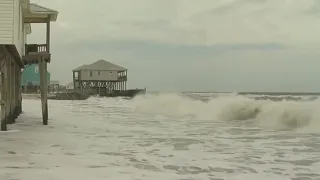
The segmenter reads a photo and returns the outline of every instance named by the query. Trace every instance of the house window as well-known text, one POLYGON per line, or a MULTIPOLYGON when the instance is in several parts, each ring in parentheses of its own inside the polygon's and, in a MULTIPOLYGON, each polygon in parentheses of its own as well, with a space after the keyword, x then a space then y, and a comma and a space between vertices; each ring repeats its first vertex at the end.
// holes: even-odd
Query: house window
POLYGON ((39 66, 37 65, 35 65, 34 69, 35 67, 35 73, 38 73, 39 71, 39 66))
POLYGON ((100 75, 100 71, 98 71, 98 75, 100 75))
POLYGON ((90 77, 92 77, 92 71, 90 71, 90 77))

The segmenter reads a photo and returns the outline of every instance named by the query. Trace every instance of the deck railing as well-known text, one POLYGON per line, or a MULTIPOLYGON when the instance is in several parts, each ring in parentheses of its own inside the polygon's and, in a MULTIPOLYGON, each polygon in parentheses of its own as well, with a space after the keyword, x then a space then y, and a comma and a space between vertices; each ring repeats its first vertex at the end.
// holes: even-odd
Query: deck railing
POLYGON ((127 76, 125 75, 120 76, 122 75, 118 75, 118 80, 121 81, 126 81, 127 80, 127 76))
POLYGON ((25 54, 27 55, 31 52, 48 52, 47 44, 26 44, 25 47, 25 54))

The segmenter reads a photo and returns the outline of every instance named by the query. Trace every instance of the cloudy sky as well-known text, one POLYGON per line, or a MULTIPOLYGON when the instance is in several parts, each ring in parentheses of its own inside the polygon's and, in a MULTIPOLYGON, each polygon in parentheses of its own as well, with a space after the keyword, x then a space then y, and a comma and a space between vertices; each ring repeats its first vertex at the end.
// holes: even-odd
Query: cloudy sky
MULTIPOLYGON (((320 91, 320 0, 115 0, 94 0, 90 1, 80 0, 32 0, 34 2, 52 9, 59 11, 58 21, 53 23, 51 33, 52 63, 48 66, 53 80, 58 80, 62 83, 72 82, 72 69, 84 64, 89 64, 101 58, 129 69, 128 75, 130 88, 141 88, 146 87, 153 90, 172 91, 314 91, 320 91)), ((45 43, 45 25, 32 25, 32 34, 28 36, 28 43, 45 43)))

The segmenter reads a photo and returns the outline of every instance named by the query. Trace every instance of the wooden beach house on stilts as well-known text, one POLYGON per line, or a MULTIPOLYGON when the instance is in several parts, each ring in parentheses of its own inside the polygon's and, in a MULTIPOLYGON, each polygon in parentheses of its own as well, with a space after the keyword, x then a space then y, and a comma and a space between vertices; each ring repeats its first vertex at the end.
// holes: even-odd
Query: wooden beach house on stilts
POLYGON ((51 59, 50 48, 50 22, 57 20, 58 12, 38 5, 30 3, 30 0, 0 0, 0 57, 1 79, 1 130, 3 131, 7 130, 7 125, 15 122, 16 117, 22 112, 21 83, 21 71, 25 65, 35 64, 39 64, 40 78, 42 112, 43 124, 48 125, 48 111, 47 100, 48 84, 46 76, 47 66, 51 59), (47 28, 46 31, 46 41, 42 44, 26 44, 26 36, 31 33, 31 23, 45 23, 47 28))
POLYGON ((83 65, 73 70, 73 75, 74 91, 80 91, 85 92, 89 94, 106 94, 110 93, 115 90, 122 91, 126 91, 127 75, 127 69, 104 60, 100 60, 88 65, 83 65))

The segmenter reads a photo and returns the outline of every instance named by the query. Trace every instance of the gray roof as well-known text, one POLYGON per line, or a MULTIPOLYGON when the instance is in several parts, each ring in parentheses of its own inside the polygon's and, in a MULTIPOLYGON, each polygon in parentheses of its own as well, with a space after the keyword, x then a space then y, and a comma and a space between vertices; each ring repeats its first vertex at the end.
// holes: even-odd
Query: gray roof
POLYGON ((56 85, 60 84, 59 81, 52 80, 51 82, 50 80, 50 85, 56 85))
POLYGON ((42 14, 51 15, 51 19, 49 20, 54 21, 58 20, 57 19, 58 13, 58 11, 53 10, 39 5, 34 3, 30 3, 29 7, 29 11, 33 14, 42 14))
POLYGON ((73 70, 73 71, 88 70, 99 70, 116 71, 127 71, 127 69, 123 67, 116 65, 107 61, 100 59, 102 60, 100 60, 88 65, 83 65, 73 70))

